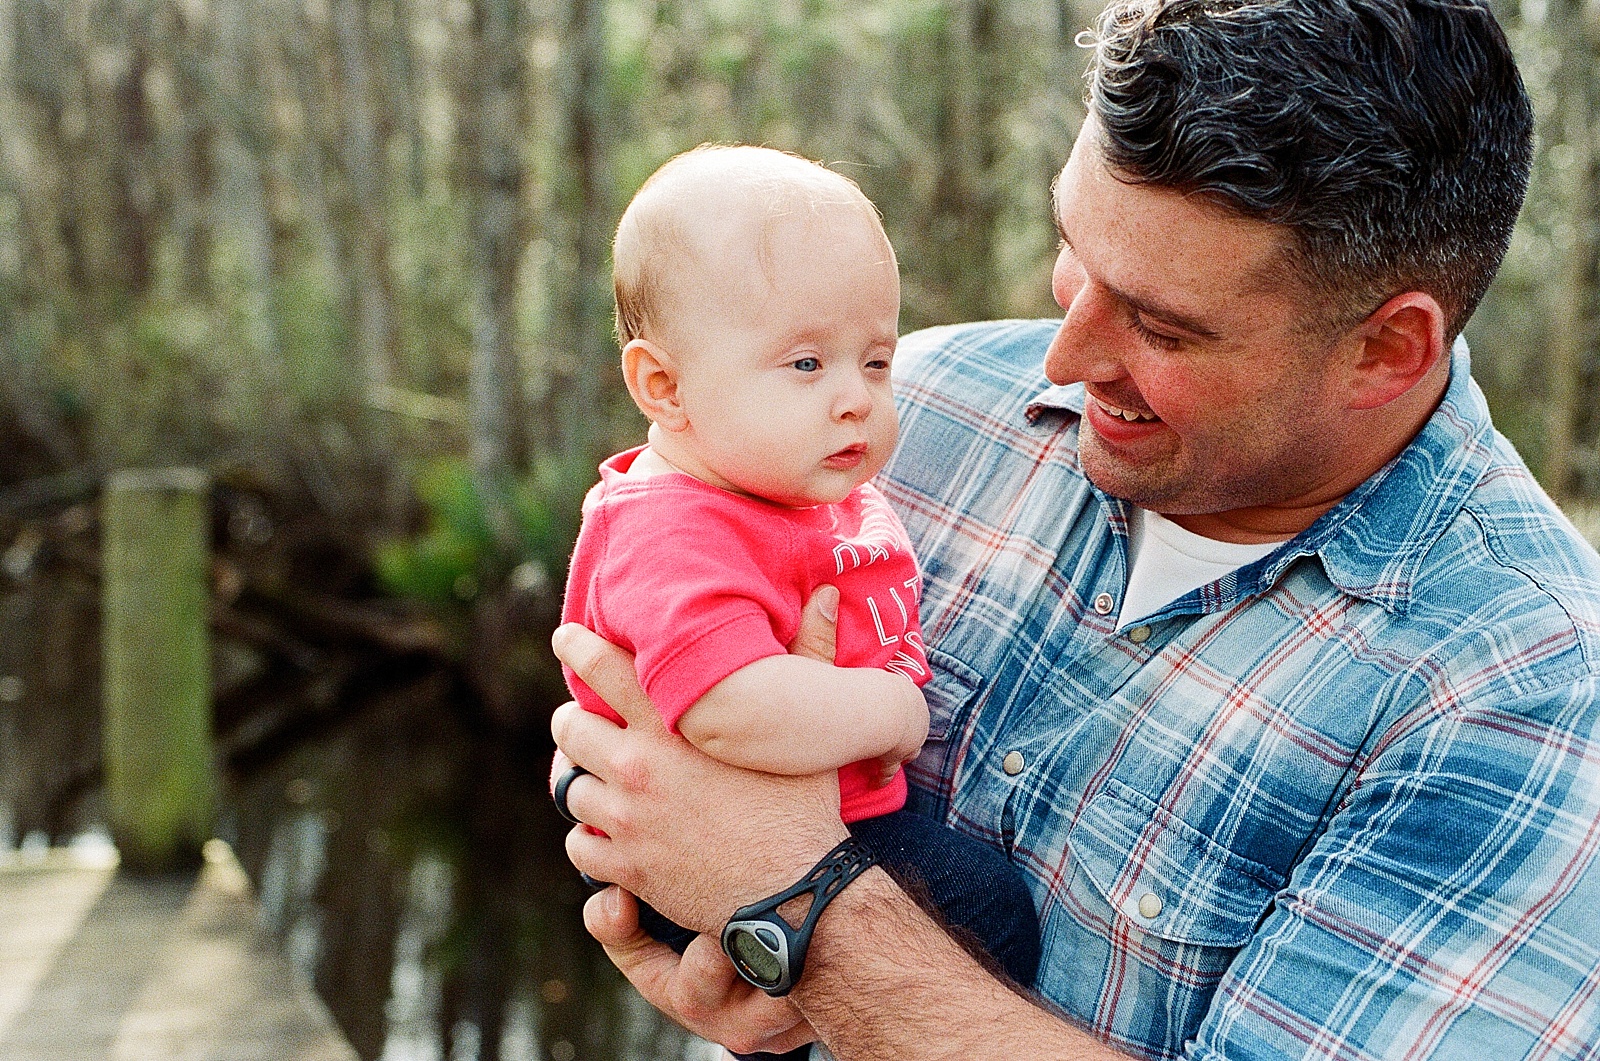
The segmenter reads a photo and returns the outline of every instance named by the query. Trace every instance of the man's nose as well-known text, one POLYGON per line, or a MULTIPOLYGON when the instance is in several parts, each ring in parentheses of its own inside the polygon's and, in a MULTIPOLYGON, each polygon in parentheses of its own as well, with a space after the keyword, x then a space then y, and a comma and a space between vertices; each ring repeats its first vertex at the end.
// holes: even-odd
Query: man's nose
POLYGON ((1064 385, 1080 382, 1105 382, 1122 377, 1124 370, 1116 351, 1115 307, 1108 293, 1098 290, 1092 282, 1084 281, 1065 305, 1065 316, 1047 350, 1044 362, 1045 375, 1053 384, 1064 385))

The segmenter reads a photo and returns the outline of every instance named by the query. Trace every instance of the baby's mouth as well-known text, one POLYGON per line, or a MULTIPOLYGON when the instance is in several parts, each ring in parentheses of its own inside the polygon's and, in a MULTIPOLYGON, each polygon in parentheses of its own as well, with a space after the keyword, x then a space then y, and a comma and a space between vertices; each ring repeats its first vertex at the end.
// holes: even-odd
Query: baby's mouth
POLYGON ((824 463, 832 467, 841 468, 847 468, 856 466, 865 458, 867 450, 866 443, 856 443, 832 454, 824 459, 824 463))

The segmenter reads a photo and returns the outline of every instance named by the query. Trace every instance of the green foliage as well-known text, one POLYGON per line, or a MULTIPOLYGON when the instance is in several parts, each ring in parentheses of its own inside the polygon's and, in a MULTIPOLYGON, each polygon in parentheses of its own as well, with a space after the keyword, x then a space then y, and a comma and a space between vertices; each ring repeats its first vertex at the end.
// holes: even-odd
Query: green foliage
MULTIPOLYGON (((348 402, 351 384, 346 355, 350 341, 350 329, 339 296, 339 286, 324 263, 311 259, 276 276, 267 311, 292 384, 295 401, 313 414, 338 415, 342 404, 348 402)), ((263 345, 271 342, 264 333, 260 335, 263 345)))
POLYGON ((444 460, 427 467, 414 478, 414 490, 427 515, 427 526, 420 536, 379 544, 374 553, 375 569, 381 585, 394 594, 414 598, 439 606, 458 606, 478 593, 481 573, 494 560, 495 544, 484 500, 467 467, 459 461, 444 460))
MULTIPOLYGON (((825 160, 855 178, 880 208, 903 269, 905 329, 969 317, 1055 315, 1047 281, 1055 247, 1046 192, 1078 129, 1084 53, 1071 42, 1100 6, 1098 0, 1022 3, 1006 0, 608 0, 592 8, 535 5, 496 42, 470 8, 381 5, 361 28, 368 52, 341 44, 334 22, 291 6, 256 19, 248 5, 201 6, 170 23, 138 23, 127 11, 89 19, 87 0, 66 0, 52 34, 19 37, 0 92, 15 149, 0 170, 0 395, 80 438, 99 468, 167 459, 239 467, 313 487, 328 510, 369 520, 359 533, 392 540, 410 472, 430 522, 409 561, 384 554, 394 584, 427 599, 460 601, 459 587, 505 577, 531 556, 554 572, 596 458, 640 433, 616 378, 603 243, 632 191, 667 157, 705 141, 766 143, 825 160), (471 384, 492 292, 513 354, 495 367, 516 408, 509 485, 469 491, 482 393, 471 384), (572 91, 575 57, 598 42, 601 73, 585 99, 572 91), (514 94, 482 111, 485 54, 514 94), (106 118, 139 97, 148 105, 144 125, 106 118), (484 211, 486 188, 515 206, 514 217, 484 211), (490 231, 500 231, 512 254, 484 252, 490 231), (475 504, 478 524, 455 524, 475 504), (143 281, 126 264, 149 260, 143 281)), ((1578 214, 1564 185, 1592 151, 1554 120, 1576 38, 1556 18, 1574 5, 1499 5, 1541 113, 1541 148, 1533 191, 1503 276, 1471 326, 1477 371, 1505 429, 1538 465, 1547 444, 1552 297, 1578 214)))
POLYGON ((471 314, 473 274, 470 261, 461 253, 471 237, 465 202, 446 188, 434 186, 420 199, 401 198, 394 207, 393 242, 390 258, 399 301, 403 377, 409 385, 432 393, 459 394, 470 367, 472 328, 471 314))
POLYGON ((497 584, 516 571, 532 585, 548 589, 560 584, 577 529, 577 508, 593 472, 556 457, 538 461, 530 473, 506 483, 483 484, 464 462, 442 458, 417 472, 413 488, 426 517, 421 534, 380 543, 374 552, 375 569, 381 585, 392 594, 422 601, 441 610, 456 610, 470 603, 485 586, 497 584))

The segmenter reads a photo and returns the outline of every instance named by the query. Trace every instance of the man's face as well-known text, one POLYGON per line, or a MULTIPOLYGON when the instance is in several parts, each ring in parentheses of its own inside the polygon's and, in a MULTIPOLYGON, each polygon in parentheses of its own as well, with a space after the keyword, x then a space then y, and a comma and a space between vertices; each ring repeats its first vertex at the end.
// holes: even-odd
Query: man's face
POLYGON ((1058 179, 1054 205, 1063 245, 1053 273, 1053 294, 1067 315, 1046 356, 1045 373, 1056 384, 1084 382, 1088 395, 1080 440, 1082 465, 1093 483, 1113 495, 1172 517, 1199 533, 1232 540, 1261 540, 1294 534, 1365 477, 1351 466, 1348 379, 1360 343, 1353 335, 1311 337, 1296 328, 1306 317, 1296 280, 1283 275, 1280 253, 1285 235, 1277 226, 1234 217, 1170 189, 1120 183, 1105 166, 1091 119, 1058 179))

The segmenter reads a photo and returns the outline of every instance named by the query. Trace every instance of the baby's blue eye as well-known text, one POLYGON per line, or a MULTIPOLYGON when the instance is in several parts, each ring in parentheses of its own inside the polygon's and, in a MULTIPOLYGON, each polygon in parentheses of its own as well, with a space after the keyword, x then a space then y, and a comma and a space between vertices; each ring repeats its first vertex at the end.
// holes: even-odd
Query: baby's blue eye
POLYGON ((821 367, 820 360, 815 357, 805 357, 799 359, 792 363, 792 367, 802 372, 808 373, 818 371, 821 367))

